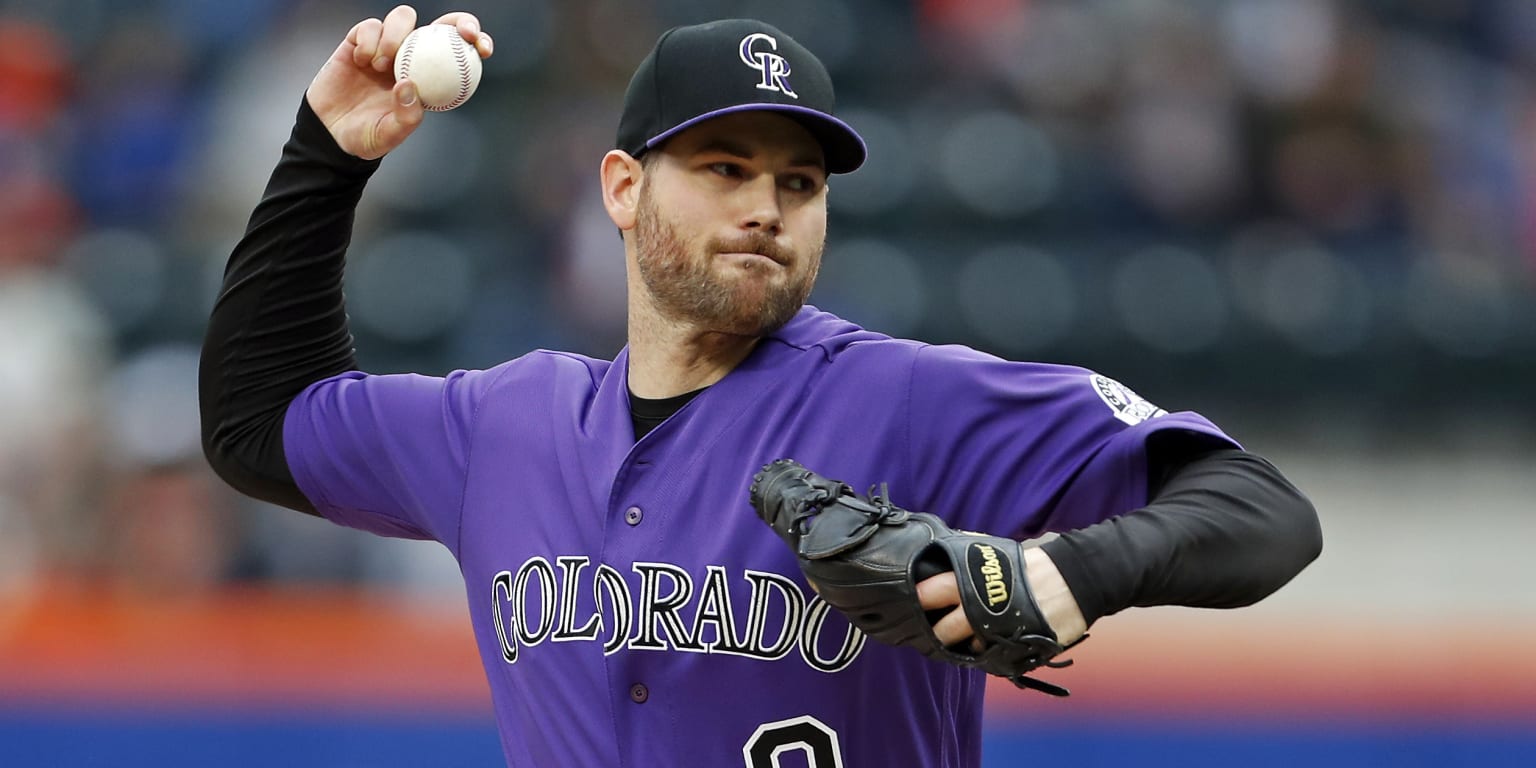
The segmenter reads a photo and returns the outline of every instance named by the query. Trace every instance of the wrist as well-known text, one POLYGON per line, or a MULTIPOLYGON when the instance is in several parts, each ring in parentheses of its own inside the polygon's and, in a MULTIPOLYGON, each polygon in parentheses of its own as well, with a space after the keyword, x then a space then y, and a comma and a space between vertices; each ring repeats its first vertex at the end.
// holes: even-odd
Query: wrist
POLYGON ((1077 602, 1060 571, 1047 553, 1036 547, 1023 549, 1023 559, 1026 580, 1038 607, 1060 643, 1064 646, 1070 645, 1086 634, 1087 622, 1077 602))
POLYGON ((327 168, 340 177, 351 180, 367 180, 380 166, 381 158, 363 159, 349 152, 341 146, 337 138, 316 111, 306 92, 300 106, 292 136, 291 143, 301 148, 305 157, 327 168))

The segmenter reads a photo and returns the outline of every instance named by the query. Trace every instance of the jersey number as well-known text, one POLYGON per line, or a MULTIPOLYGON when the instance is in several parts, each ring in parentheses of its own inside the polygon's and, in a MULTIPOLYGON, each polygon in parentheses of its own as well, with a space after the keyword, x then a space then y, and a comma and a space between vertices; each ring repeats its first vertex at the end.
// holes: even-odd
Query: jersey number
POLYGON ((843 764, 837 734, 830 728, 812 716, 803 716, 764 724, 758 727, 742 749, 746 768, 780 768, 780 754, 794 750, 805 751, 809 768, 842 768, 843 764))

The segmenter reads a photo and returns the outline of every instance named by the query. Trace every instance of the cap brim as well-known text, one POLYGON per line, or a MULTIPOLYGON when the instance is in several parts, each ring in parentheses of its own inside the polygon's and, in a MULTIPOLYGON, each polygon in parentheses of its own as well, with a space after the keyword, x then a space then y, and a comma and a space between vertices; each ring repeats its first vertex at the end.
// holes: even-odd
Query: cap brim
POLYGON ((820 111, 792 104, 750 103, 710 111, 683 122, 649 139, 645 145, 646 149, 654 148, 676 134, 702 122, 725 115, 751 111, 772 111, 784 113, 806 128, 822 146, 827 173, 847 173, 859 168, 867 157, 867 147, 861 136, 849 125, 836 117, 820 111))

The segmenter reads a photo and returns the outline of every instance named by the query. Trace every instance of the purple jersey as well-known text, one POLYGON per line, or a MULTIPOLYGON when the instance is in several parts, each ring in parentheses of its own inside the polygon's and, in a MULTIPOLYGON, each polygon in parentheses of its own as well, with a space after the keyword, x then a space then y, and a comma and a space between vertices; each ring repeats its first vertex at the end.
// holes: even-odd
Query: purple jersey
POLYGON ((807 306, 734 370, 636 443, 627 396, 627 350, 611 362, 540 350, 486 371, 457 372, 445 378, 347 373, 310 386, 289 408, 283 437, 295 480, 323 515, 334 521, 377 533, 441 541, 458 560, 509 766, 775 765, 779 753, 797 750, 814 766, 979 765, 983 674, 928 660, 913 650, 870 643, 809 590, 788 548, 755 514, 747 498, 752 475, 766 463, 785 456, 860 490, 885 481, 894 504, 939 515, 954 527, 1020 537, 1084 526, 1146 503, 1144 440, 1156 429, 1181 429, 1222 436, 1215 426, 1193 413, 1164 413, 1109 378, 1079 368, 1005 361, 970 349, 891 339, 807 306))

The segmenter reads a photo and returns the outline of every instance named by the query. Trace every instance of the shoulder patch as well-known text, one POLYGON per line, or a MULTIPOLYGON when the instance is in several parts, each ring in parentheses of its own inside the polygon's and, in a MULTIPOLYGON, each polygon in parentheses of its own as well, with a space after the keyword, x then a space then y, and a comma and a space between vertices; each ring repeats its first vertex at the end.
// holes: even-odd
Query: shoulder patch
POLYGON ((1099 374, 1092 374, 1089 382, 1099 397, 1111 410, 1116 419, 1133 426, 1149 419, 1167 415, 1167 411, 1163 410, 1140 396, 1128 387, 1113 379, 1099 374))

